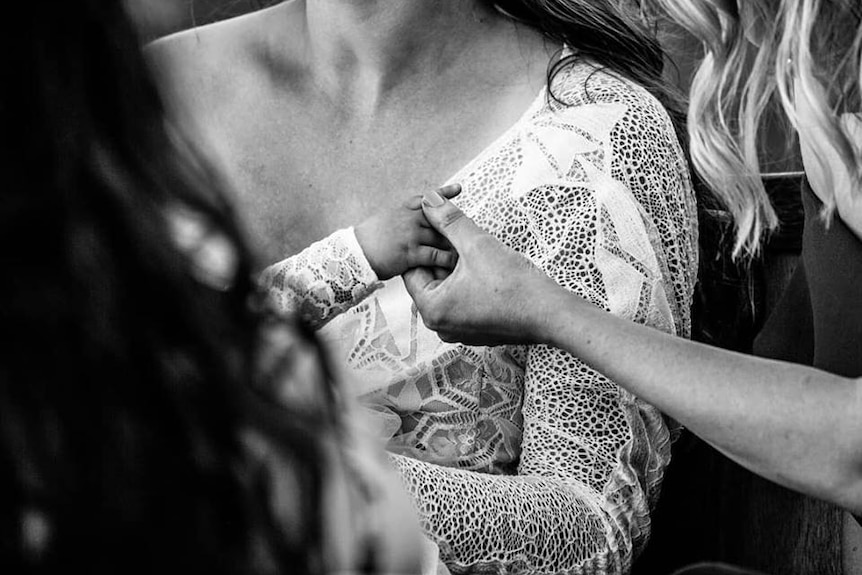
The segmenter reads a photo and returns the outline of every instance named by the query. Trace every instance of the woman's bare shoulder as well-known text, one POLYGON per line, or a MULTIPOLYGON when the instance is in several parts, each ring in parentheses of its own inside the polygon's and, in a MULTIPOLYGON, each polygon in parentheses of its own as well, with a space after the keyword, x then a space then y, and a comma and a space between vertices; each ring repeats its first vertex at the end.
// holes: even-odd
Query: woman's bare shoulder
POLYGON ((229 100, 232 93, 242 89, 254 78, 266 73, 267 54, 275 37, 291 37, 289 31, 295 10, 292 2, 286 2, 275 6, 212 24, 194 27, 154 41, 145 48, 145 53, 166 95, 181 103, 191 101, 202 104, 212 100, 220 101, 229 100))

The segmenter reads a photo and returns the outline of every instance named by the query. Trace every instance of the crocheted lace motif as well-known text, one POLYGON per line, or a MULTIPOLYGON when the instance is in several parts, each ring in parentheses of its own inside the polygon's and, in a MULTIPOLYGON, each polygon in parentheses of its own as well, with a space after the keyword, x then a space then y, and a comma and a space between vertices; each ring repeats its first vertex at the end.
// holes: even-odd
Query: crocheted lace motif
MULTIPOLYGON (((649 517, 670 453, 669 432, 661 414, 573 356, 548 346, 473 347, 445 343, 425 328, 400 279, 378 283, 350 230, 343 230, 265 271, 263 281, 279 305, 319 325, 349 383, 378 416, 379 425, 428 533, 452 572, 535 573, 625 573, 649 535, 649 517)), ((451 179, 463 186, 457 203, 477 224, 531 260, 564 287, 616 315, 682 336, 690 335, 689 312, 697 265, 695 204, 687 165, 666 111, 644 88, 579 62, 556 76, 551 99, 542 91, 523 117, 451 179)))

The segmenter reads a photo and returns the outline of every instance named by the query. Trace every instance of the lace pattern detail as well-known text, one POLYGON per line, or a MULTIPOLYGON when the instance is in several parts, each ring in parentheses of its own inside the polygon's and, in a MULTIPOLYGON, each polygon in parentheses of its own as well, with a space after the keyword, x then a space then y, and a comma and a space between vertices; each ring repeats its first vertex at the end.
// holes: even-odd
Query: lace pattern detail
MULTIPOLYGON (((645 90, 580 63, 557 77, 553 93, 566 104, 550 101, 531 113, 455 179, 466 188, 457 202, 478 224, 526 256, 563 286, 613 313, 685 337, 690 331, 689 311, 697 264, 695 208, 687 167, 666 112, 645 90)), ((657 497, 663 472, 670 456, 668 431, 661 414, 571 355, 542 345, 523 350, 524 367, 523 434, 517 476, 488 476, 432 465, 405 457, 394 458, 409 490, 413 493, 426 530, 436 539, 452 571, 624 573, 648 537, 650 508, 657 497)))
POLYGON ((382 285, 366 259, 356 238, 352 227, 334 233, 324 239, 313 244, 298 254, 271 266, 264 271, 260 279, 262 286, 268 290, 271 299, 281 312, 297 315, 313 326, 320 327, 334 317, 361 301, 382 285))
MULTIPOLYGON (((415 502, 425 528, 452 572, 535 573, 625 573, 648 536, 650 511, 670 456, 669 433, 661 414, 573 356, 546 346, 507 346, 483 348, 444 343, 425 327, 398 277, 367 297, 368 285, 351 292, 353 308, 345 297, 318 316, 333 318, 320 333, 334 351, 357 392, 380 416, 393 460, 415 502)), ((517 123, 453 177, 464 189, 456 202, 479 225, 533 261, 561 285, 616 315, 685 337, 690 333, 689 311, 697 266, 695 206, 687 166, 666 112, 646 90, 580 62, 558 74, 552 91, 564 104, 542 95, 517 123)), ((323 249, 291 268, 328 283, 323 249)), ((289 282, 269 283, 277 293, 289 282)), ((328 293, 312 302, 335 299, 328 293)))

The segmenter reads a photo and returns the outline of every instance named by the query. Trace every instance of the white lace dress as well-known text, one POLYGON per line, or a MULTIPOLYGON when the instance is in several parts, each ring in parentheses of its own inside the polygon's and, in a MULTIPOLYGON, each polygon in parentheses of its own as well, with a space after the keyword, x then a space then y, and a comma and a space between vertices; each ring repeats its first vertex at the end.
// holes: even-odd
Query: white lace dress
MULTIPOLYGON (((378 282, 349 228, 338 232, 264 271, 263 281, 283 309, 300 313, 318 326, 358 394, 384 416, 393 460, 414 500, 425 528, 453 573, 625 573, 648 537, 650 508, 658 495, 663 471, 670 458, 669 431, 661 414, 571 355, 547 346, 474 347, 445 343, 424 326, 400 279, 378 282)), ((580 62, 557 75, 552 91, 565 105, 541 93, 519 121, 450 179, 463 185, 457 204, 479 225, 527 257, 561 285, 614 314, 684 337, 690 333, 689 311, 697 265, 695 206, 687 166, 666 111, 645 89, 580 62)))

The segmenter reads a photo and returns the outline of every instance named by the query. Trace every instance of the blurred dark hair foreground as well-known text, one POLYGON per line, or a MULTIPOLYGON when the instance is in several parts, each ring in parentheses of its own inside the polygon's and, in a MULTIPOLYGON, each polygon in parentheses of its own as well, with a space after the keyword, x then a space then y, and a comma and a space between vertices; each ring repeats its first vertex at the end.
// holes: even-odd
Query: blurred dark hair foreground
POLYGON ((316 570, 322 565, 320 505, 321 447, 309 430, 331 422, 302 413, 269 419, 268 435, 274 434, 290 460, 297 463, 303 522, 294 539, 283 537, 269 511, 266 482, 240 446, 239 431, 249 424, 246 406, 267 403, 251 389, 264 317, 251 280, 252 260, 214 171, 170 130, 121 1, 81 0, 72 2, 19 4, 13 32, 0 35, 0 57, 6 81, 0 96, 2 199, 0 203, 0 436, 0 572, 183 573, 247 573, 316 570), (206 285, 190 256, 171 239, 171 214, 190 212, 230 246, 235 260, 220 290, 206 285))

